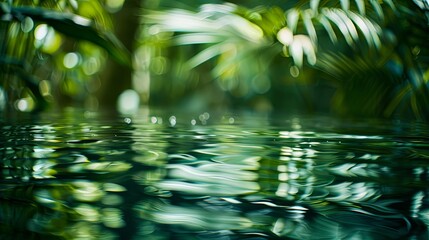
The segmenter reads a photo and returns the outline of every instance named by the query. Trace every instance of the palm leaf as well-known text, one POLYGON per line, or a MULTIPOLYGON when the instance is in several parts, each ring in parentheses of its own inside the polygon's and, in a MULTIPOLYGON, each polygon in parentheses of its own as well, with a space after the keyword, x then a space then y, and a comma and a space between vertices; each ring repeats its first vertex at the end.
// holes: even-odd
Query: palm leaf
POLYGON ((314 24, 312 20, 313 13, 312 10, 308 9, 302 12, 302 14, 303 22, 308 34, 314 45, 317 43, 317 33, 314 24))
MULTIPOLYGON (((301 51, 295 46, 307 46, 306 38, 301 35, 308 35, 311 40, 312 46, 312 51, 306 51, 310 54, 305 53, 307 60, 310 64, 314 64, 313 51, 316 53, 319 46, 318 38, 326 34, 334 45, 338 45, 340 36, 344 39, 348 46, 352 48, 356 48, 356 46, 360 46, 363 38, 367 44, 369 50, 379 50, 381 46, 381 39, 384 33, 379 25, 366 16, 358 14, 352 11, 331 7, 325 7, 319 8, 319 1, 311 1, 310 9, 295 8, 291 9, 286 12, 286 28, 280 31, 277 36, 279 41, 291 52, 291 46, 294 46, 291 56, 299 68, 303 64, 301 51), (289 41, 284 41, 285 37, 281 36, 288 31, 293 35, 288 37, 289 41), (305 41, 300 43, 295 43, 295 41, 301 41, 305 41)), ((343 1, 343 8, 349 7, 349 2, 343 1)))
POLYGON ((385 12, 392 10, 396 11, 396 7, 395 3, 391 0, 385 0, 381 1, 375 0, 302 0, 295 6, 300 9, 304 9, 309 8, 316 12, 321 8, 332 8, 341 9, 346 12, 350 11, 354 11, 360 14, 360 15, 367 16, 368 14, 376 16, 382 20, 384 18, 385 12), (388 4, 389 8, 383 7, 383 6, 388 4))
POLYGON ((325 79, 329 79, 336 89, 336 93, 333 97, 333 106, 335 111, 346 115, 375 116, 391 117, 398 104, 405 101, 404 94, 410 86, 406 81, 400 80, 399 76, 392 75, 384 66, 388 60, 387 56, 383 59, 368 59, 363 55, 358 55, 348 56, 341 54, 332 52, 330 53, 325 53, 320 56, 316 67, 329 76, 325 79))
POLYGON ((350 4, 349 0, 340 0, 340 3, 343 10, 346 11, 349 9, 350 5, 350 4))
POLYGON ((187 62, 190 67, 192 68, 196 67, 209 60, 221 54, 225 51, 229 50, 223 46, 223 43, 218 43, 216 44, 206 48, 193 57, 187 62))
POLYGON ((356 41, 358 41, 359 37, 356 29, 355 26, 351 20, 347 16, 344 11, 337 9, 322 9, 322 16, 325 17, 337 26, 340 31, 343 35, 348 45, 353 47, 354 46, 356 41))
POLYGON ((173 32, 178 33, 172 40, 173 45, 181 45, 202 44, 209 45, 203 50, 195 56, 188 62, 191 67, 195 67, 219 55, 228 50, 228 45, 232 45, 244 47, 253 45, 258 46, 263 46, 268 43, 264 37, 261 29, 253 23, 242 17, 231 13, 233 10, 230 5, 219 5, 216 8, 214 4, 203 5, 200 12, 194 12, 183 10, 174 10, 162 12, 152 11, 148 11, 144 18, 146 23, 153 24, 162 32, 173 32))
MULTIPOLYGON (((259 58, 250 54, 272 45, 277 50, 283 49, 283 53, 297 66, 301 67, 307 62, 312 67, 329 74, 333 82, 343 89, 355 89, 353 98, 360 99, 365 102, 365 111, 378 115, 392 115, 396 107, 409 100, 415 114, 424 116, 424 106, 429 100, 426 86, 423 90, 421 84, 428 81, 421 70, 428 69, 424 59, 428 57, 427 9, 419 8, 413 1, 371 0, 309 0, 300 2, 295 7, 288 9, 280 18, 278 10, 260 7, 253 9, 248 9, 230 4, 218 4, 204 5, 199 12, 173 10, 162 13, 148 13, 146 22, 157 26, 161 31, 175 33, 173 39, 176 45, 197 44, 206 48, 189 61, 193 67, 216 57, 220 59, 217 63, 215 76, 220 76, 225 72, 238 66, 250 56, 259 58), (405 70, 400 74, 392 73, 388 66, 388 62, 399 58, 399 63, 405 70), (239 54, 228 55, 227 49, 232 46, 239 54), (268 19, 269 24, 264 23, 264 19, 268 19), (366 93, 364 89, 374 89, 366 93), (323 53, 334 50, 338 52, 323 53), (411 51, 422 53, 417 54, 411 51)), ((346 94, 337 94, 337 106, 346 109, 338 96, 346 97, 346 94)), ((350 106, 359 109, 358 102, 349 101, 350 106)))
POLYGON ((365 7, 365 1, 363 0, 356 0, 355 3, 356 1, 356 5, 358 10, 361 15, 365 15, 366 12, 365 7))

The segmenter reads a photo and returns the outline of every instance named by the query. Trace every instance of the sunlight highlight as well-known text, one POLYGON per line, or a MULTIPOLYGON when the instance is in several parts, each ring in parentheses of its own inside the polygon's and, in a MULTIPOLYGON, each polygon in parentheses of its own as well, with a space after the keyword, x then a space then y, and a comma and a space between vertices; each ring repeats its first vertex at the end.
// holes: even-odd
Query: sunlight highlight
POLYGON ((140 103, 140 99, 139 95, 135 90, 129 89, 123 92, 119 97, 117 103, 117 109, 122 113, 135 113, 138 111, 140 103))

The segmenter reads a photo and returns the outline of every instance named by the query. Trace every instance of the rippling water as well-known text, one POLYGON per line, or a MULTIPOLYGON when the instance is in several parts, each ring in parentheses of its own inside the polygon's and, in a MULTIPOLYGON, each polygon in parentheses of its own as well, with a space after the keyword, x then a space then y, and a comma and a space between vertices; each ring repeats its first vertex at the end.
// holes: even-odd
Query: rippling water
POLYGON ((0 120, 0 239, 325 239, 428 239, 429 213, 429 126, 425 124, 381 121, 349 122, 319 117, 269 117, 207 113, 179 116, 169 113, 108 117, 101 114, 91 114, 71 111, 60 115, 46 114, 18 120, 0 120))

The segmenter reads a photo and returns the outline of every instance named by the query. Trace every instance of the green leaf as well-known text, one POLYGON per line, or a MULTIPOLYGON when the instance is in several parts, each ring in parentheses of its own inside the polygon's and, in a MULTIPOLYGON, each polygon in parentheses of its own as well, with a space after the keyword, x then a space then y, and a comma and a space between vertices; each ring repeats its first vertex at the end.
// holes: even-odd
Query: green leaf
POLYGON ((370 0, 371 5, 373 6, 374 10, 379 18, 382 20, 384 19, 384 15, 383 10, 378 0, 370 0))
POLYGON ((302 17, 303 15, 303 21, 307 32, 311 39, 313 43, 316 43, 317 41, 317 34, 314 26, 312 21, 312 17, 313 13, 310 9, 310 11, 305 10, 307 11, 303 11, 302 17))
POLYGON ((392 0, 384 0, 384 2, 390 6, 393 11, 397 11, 396 7, 395 6, 395 5, 392 0))
POLYGON ((287 24, 288 28, 292 30, 293 33, 294 31, 295 33, 298 22, 300 13, 299 12, 297 9, 291 9, 291 10, 287 12, 287 24))
POLYGON ((277 38, 279 42, 286 46, 288 46, 292 43, 293 39, 293 34, 291 30, 285 27, 281 29, 280 29, 277 34, 277 38))
POLYGON ((36 7, 12 7, 9 12, 14 18, 19 20, 25 17, 29 17, 35 21, 43 22, 49 25, 59 32, 78 40, 85 40, 93 43, 105 49, 115 60, 124 65, 131 66, 131 55, 119 40, 110 32, 99 30, 92 26, 92 21, 74 14, 57 12, 36 7))
POLYGON ((289 51, 292 58, 296 66, 301 67, 303 63, 303 54, 304 54, 303 50, 303 46, 300 40, 296 41, 293 41, 289 48, 289 51))
POLYGON ((348 11, 350 7, 350 3, 349 0, 340 0, 341 6, 344 11, 348 11))
POLYGON ((219 35, 207 33, 186 33, 188 34, 183 34, 179 35, 174 39, 174 43, 178 45, 184 45, 199 44, 203 44, 218 43, 225 40, 226 37, 219 35))
POLYGON ((222 42, 215 45, 209 47, 205 49, 189 60, 188 63, 189 64, 191 68, 193 68, 217 56, 228 50, 224 46, 223 48, 224 44, 222 42))
POLYGON ((325 29, 328 34, 328 35, 330 39, 333 43, 337 43, 338 40, 334 30, 330 22, 326 17, 325 15, 320 15, 319 21, 325 29))
POLYGON ((383 35, 382 34, 382 31, 380 27, 372 22, 368 19, 367 18, 363 18, 363 20, 366 24, 366 25, 371 33, 372 37, 372 41, 374 42, 374 46, 378 48, 381 48, 381 44, 382 46, 379 36, 383 35))
POLYGON ((346 14, 342 10, 338 9, 322 9, 327 18, 331 20, 338 27, 340 31, 343 35, 348 45, 352 47, 355 45, 355 41, 359 40, 358 34, 355 27, 353 23, 346 14))
POLYGON ((318 13, 317 12, 319 6, 320 0, 311 0, 310 3, 310 7, 311 9, 314 13, 318 13))
POLYGON ((353 21, 363 34, 368 45, 372 48, 372 47, 376 47, 378 49, 381 47, 381 43, 378 34, 373 25, 369 20, 365 19, 360 15, 356 14, 352 12, 349 12, 349 16, 352 21, 353 21))
POLYGON ((365 15, 365 1, 363 0, 355 0, 358 10, 361 15, 365 15))

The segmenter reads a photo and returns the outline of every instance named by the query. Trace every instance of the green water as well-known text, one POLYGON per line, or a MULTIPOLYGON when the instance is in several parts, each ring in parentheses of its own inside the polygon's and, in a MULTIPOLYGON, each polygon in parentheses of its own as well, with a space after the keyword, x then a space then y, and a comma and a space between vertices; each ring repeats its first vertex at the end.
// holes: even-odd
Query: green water
POLYGON ((428 239, 429 213, 429 125, 396 121, 342 121, 324 117, 270 116, 255 116, 247 114, 209 113, 188 114, 147 112, 132 116, 109 116, 101 114, 70 111, 62 114, 47 114, 0 120, 0 239, 428 239))

